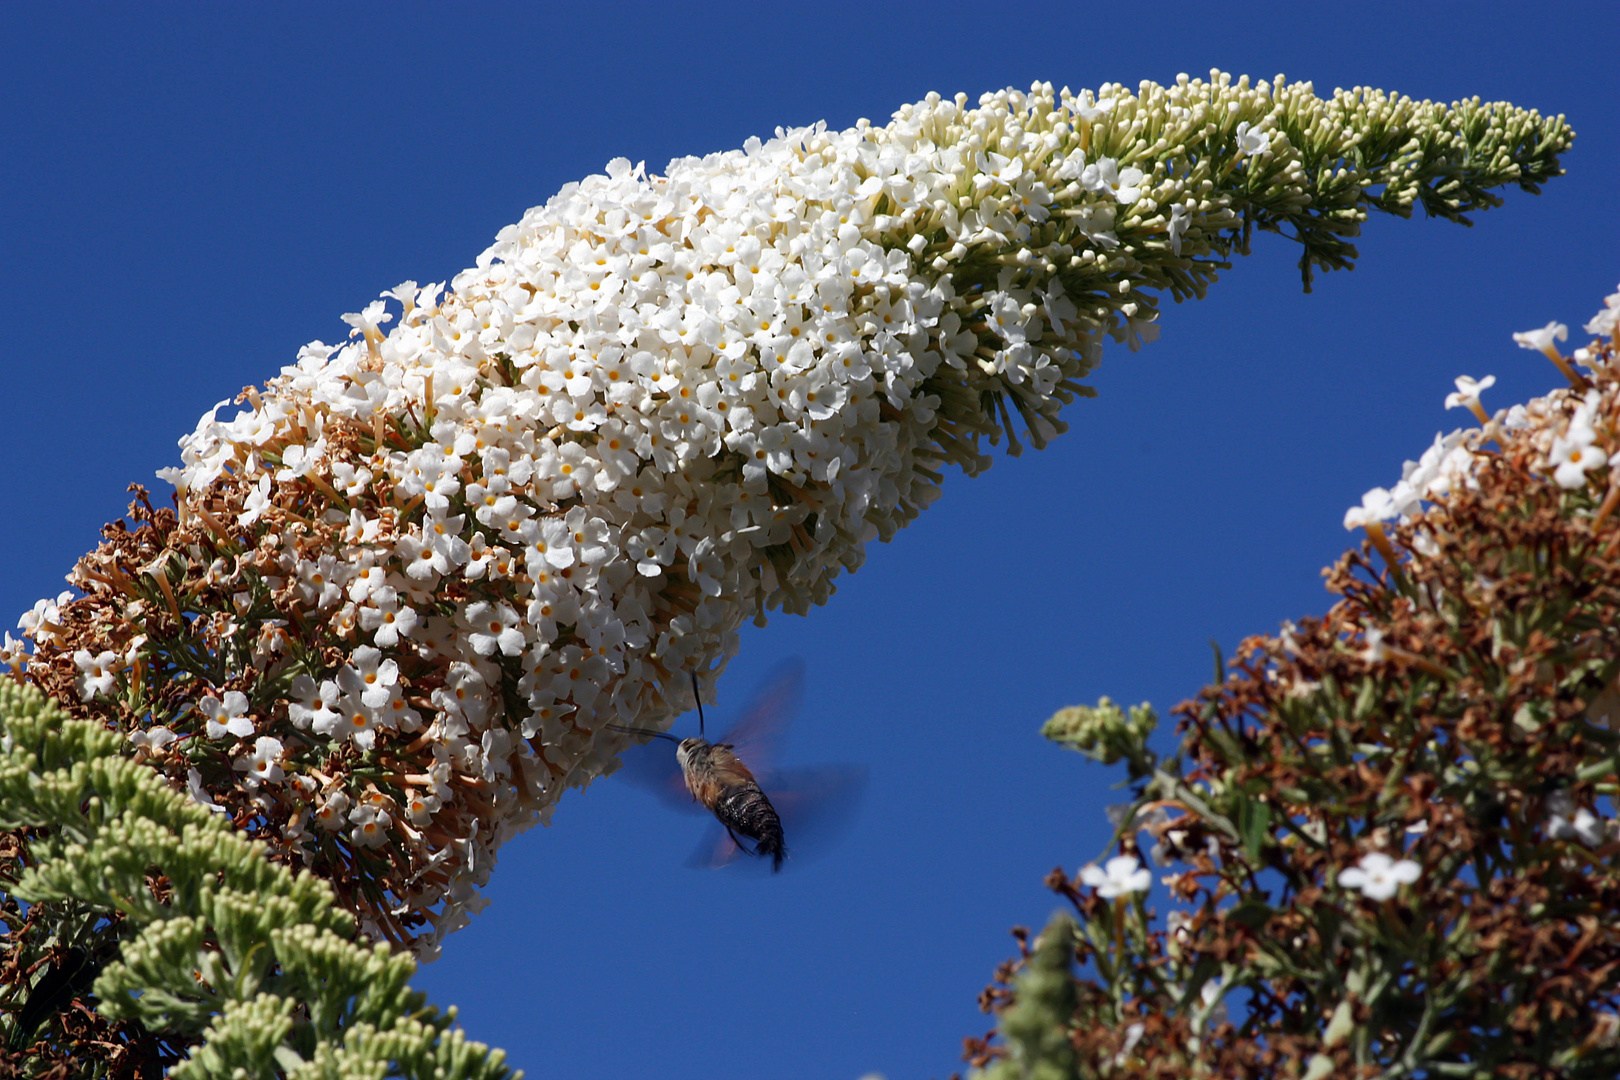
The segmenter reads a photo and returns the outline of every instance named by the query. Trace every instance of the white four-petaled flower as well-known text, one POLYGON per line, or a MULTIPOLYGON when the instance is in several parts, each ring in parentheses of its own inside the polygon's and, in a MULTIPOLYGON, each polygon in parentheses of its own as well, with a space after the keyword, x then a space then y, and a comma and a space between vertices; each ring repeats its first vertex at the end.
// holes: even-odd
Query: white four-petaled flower
POLYGON ((1249 122, 1245 121, 1238 124, 1235 132, 1239 153, 1246 156, 1254 156, 1264 153, 1269 149, 1270 137, 1268 132, 1253 126, 1249 122))
POLYGON ((226 809, 218 805, 203 785, 200 771, 193 767, 187 769, 187 787, 188 795, 192 801, 210 810, 221 814, 226 813, 226 809))
POLYGON ((1522 332, 1515 332, 1512 336, 1514 341, 1524 348, 1535 350, 1552 356, 1558 352, 1554 341, 1567 341, 1568 329, 1566 325, 1554 320, 1541 329, 1522 332))
POLYGON ((1620 291, 1605 297, 1605 307, 1590 321, 1582 326, 1585 331, 1596 336, 1611 338, 1620 333, 1620 291))
POLYGON ((367 803, 362 803, 351 810, 348 816, 353 826, 350 832, 351 839, 357 844, 364 847, 375 847, 381 845, 386 838, 392 823, 391 817, 383 808, 367 803))
POLYGON ((115 686, 117 673, 124 665, 118 654, 111 650, 105 650, 93 656, 88 650, 80 649, 75 652, 73 659, 79 671, 76 685, 82 700, 89 701, 95 697, 109 694, 115 686))
POLYGON ((1456 391, 1445 398, 1444 404, 1447 409, 1462 407, 1476 412, 1482 409, 1480 402, 1481 393, 1495 384, 1495 375, 1488 375, 1481 381, 1465 375, 1455 378, 1456 391))
POLYGON ((160 725, 145 729, 141 729, 130 732, 128 736, 129 742, 138 749, 144 749, 158 751, 178 738, 178 734, 165 726, 160 725))
POLYGON ((1118 855, 1107 860, 1102 869, 1092 864, 1081 869, 1081 879, 1083 883, 1098 890, 1098 895, 1104 899, 1112 899, 1132 893, 1145 891, 1151 886, 1152 876, 1150 871, 1141 865, 1139 859, 1132 855, 1118 855))
POLYGON ((284 748, 281 741, 269 736, 261 736, 256 739, 253 750, 250 754, 237 758, 233 763, 235 770, 246 773, 253 780, 268 782, 275 782, 283 779, 285 773, 278 762, 284 748))
POLYGON ((1584 807, 1577 808, 1569 791, 1559 790, 1547 797, 1545 807, 1548 812, 1546 831, 1550 839, 1566 839, 1575 838, 1588 847, 1594 847, 1601 843, 1604 835, 1605 825, 1603 820, 1584 807))
POLYGON ((206 736, 211 739, 219 739, 228 734, 242 738, 250 736, 255 732, 253 721, 247 716, 248 702, 246 695, 238 691, 225 692, 223 700, 210 695, 203 698, 198 706, 204 717, 206 736))
POLYGON ((8 667, 15 673, 20 674, 28 661, 28 654, 25 642, 16 639, 7 631, 0 646, 0 663, 8 667))
POLYGON ((1575 489, 1585 486, 1587 472, 1595 468, 1602 468, 1608 461, 1608 455, 1594 444, 1598 436, 1592 422, 1592 405, 1583 402, 1575 411, 1563 435, 1554 438, 1549 451, 1549 464, 1554 473, 1554 481, 1562 488, 1575 489))
POLYGON ((1404 512, 1415 502, 1409 487, 1398 484, 1394 491, 1377 486, 1363 494, 1361 506, 1349 508, 1344 517, 1344 527, 1349 530, 1374 524, 1397 517, 1404 512))
POLYGON ((1421 875, 1421 866, 1412 860, 1395 860, 1382 852, 1370 852, 1362 857, 1358 865, 1339 872, 1338 881, 1342 886, 1359 889, 1366 898, 1374 900, 1385 900, 1394 896, 1402 884, 1415 883, 1421 875))
POLYGON ((1176 202, 1170 206, 1171 213, 1166 226, 1173 252, 1179 256, 1181 252, 1182 240, 1186 233, 1190 220, 1186 205, 1181 202, 1176 202))

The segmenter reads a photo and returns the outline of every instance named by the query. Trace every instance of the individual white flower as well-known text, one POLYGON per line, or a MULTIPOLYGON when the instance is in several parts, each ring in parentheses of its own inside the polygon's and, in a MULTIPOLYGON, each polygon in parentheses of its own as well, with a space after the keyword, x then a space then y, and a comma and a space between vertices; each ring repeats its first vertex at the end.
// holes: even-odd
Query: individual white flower
POLYGON ((1358 866, 1342 870, 1338 876, 1339 883, 1345 887, 1359 889, 1366 898, 1374 900, 1387 900, 1396 894, 1401 884, 1409 884, 1417 881, 1421 875, 1421 866, 1412 860, 1394 860, 1382 852, 1371 852, 1362 857, 1358 866))
POLYGON ((1155 806, 1138 812, 1127 819, 1133 804, 1129 803, 1109 804, 1104 809, 1105 815, 1109 822, 1116 830, 1133 833, 1154 828, 1171 820, 1168 810, 1161 806, 1155 806))
POLYGON ((1112 1057, 1112 1063, 1115 1068, 1121 1068, 1128 1062, 1132 1053, 1145 1034, 1145 1023, 1138 1021, 1127 1026, 1125 1030, 1125 1038, 1120 1050, 1112 1057))
POLYGON ((1549 834, 1557 838, 1574 836, 1587 846, 1594 847, 1602 842, 1605 832, 1604 821, 1585 808, 1579 808, 1571 821, 1548 820, 1549 834))
POLYGON ((187 769, 187 792, 190 799, 194 802, 214 812, 225 813, 225 808, 218 805, 203 785, 201 774, 195 767, 187 769))
POLYGON ((979 151, 976 160, 979 172, 974 183, 982 189, 987 189, 997 185, 1010 186, 1019 179, 1023 172, 1023 160, 1019 157, 1009 157, 993 152, 979 151))
POLYGON ((1566 489, 1576 489, 1586 486, 1586 472, 1604 466, 1608 460, 1607 454, 1593 445, 1595 434, 1590 427, 1573 425, 1565 435, 1554 438, 1549 453, 1549 467, 1553 469, 1555 483, 1566 489))
POLYGON ((357 569, 357 571, 349 582, 347 592, 349 599, 357 603, 364 603, 374 594, 387 587, 387 571, 383 566, 374 565, 357 569))
MULTIPOLYGON (((351 336, 361 333, 368 344, 374 344, 380 341, 382 337, 380 326, 392 320, 393 316, 387 312, 383 301, 377 300, 368 305, 364 312, 344 314, 341 319, 352 327, 351 336)), ((393 295, 385 292, 384 296, 393 295)))
POLYGON ((1495 384, 1495 377, 1489 374, 1482 380, 1476 380, 1466 375, 1455 378, 1456 391, 1445 398, 1444 404, 1447 410, 1457 407, 1467 408, 1483 423, 1489 419, 1480 401, 1480 394, 1495 384))
POLYGON ((228 734, 241 738, 249 737, 255 732, 253 721, 247 714, 249 703, 246 695, 239 691, 227 691, 222 700, 211 695, 204 697, 197 705, 205 720, 205 733, 209 739, 219 739, 228 734))
MULTIPOLYGON (((350 512, 348 525, 343 533, 344 542, 353 545, 367 545, 377 542, 382 530, 382 522, 380 518, 368 517, 356 509, 350 512)), ((371 555, 368 550, 363 558, 369 559, 371 555)))
POLYGON ((324 716, 341 692, 334 681, 328 680, 318 685, 306 674, 297 675, 291 684, 287 705, 288 718, 294 726, 302 730, 310 729, 313 720, 319 715, 324 716))
POLYGON ((79 673, 74 682, 82 701, 89 701, 98 696, 110 694, 116 683, 117 672, 124 666, 121 658, 113 650, 105 650, 93 656, 88 650, 80 649, 75 652, 73 659, 79 673))
POLYGON ((331 793, 321 802, 314 815, 315 823, 327 831, 335 831, 342 827, 347 818, 351 801, 346 793, 340 790, 331 793))
POLYGON ((1132 893, 1145 891, 1150 888, 1152 880, 1151 872, 1140 864, 1139 859, 1132 855, 1118 855, 1107 860, 1102 869, 1092 864, 1082 868, 1080 877, 1083 883, 1098 890, 1098 895, 1104 899, 1112 899, 1132 893))
POLYGON ((469 542, 468 559, 463 571, 463 575, 468 581, 484 578, 499 553, 498 547, 490 544, 482 532, 473 535, 469 542))
POLYGON ((1123 326, 1109 332, 1116 341, 1124 343, 1131 352, 1138 352, 1145 345, 1150 344, 1159 338, 1161 329, 1157 321, 1157 311, 1141 317, 1133 315, 1127 317, 1123 326))
POLYGON ((450 564, 428 539, 414 533, 399 537, 395 551, 407 574, 413 579, 430 581, 450 570, 450 564))
POLYGON ((261 736, 256 739, 252 753, 236 758, 232 765, 237 771, 246 773, 251 779, 263 782, 274 782, 282 780, 285 774, 279 763, 279 759, 284 750, 282 741, 269 736, 261 736))
POLYGON ((344 595, 342 580, 346 576, 344 568, 340 566, 335 556, 323 555, 317 559, 299 562, 298 569, 300 593, 305 602, 315 608, 327 608, 341 601, 344 595))
POLYGON ((36 602, 32 609, 21 616, 17 625, 27 636, 32 637, 37 645, 54 642, 62 619, 60 608, 67 605, 73 598, 71 591, 62 591, 55 600, 43 599, 36 602))
POLYGON ((1120 170, 1116 159, 1104 158, 1082 170, 1081 183, 1089 190, 1109 194, 1119 203, 1125 205, 1133 204, 1141 197, 1144 174, 1139 168, 1130 167, 1120 170))
POLYGON ((166 726, 158 725, 150 728, 131 731, 128 736, 129 742, 138 749, 158 751, 176 740, 179 736, 166 726))
POLYGON ((1239 155, 1254 156, 1262 154, 1269 150, 1270 134, 1245 121, 1238 124, 1235 133, 1239 155))
POLYGON ((29 657, 26 646, 26 642, 15 639, 10 633, 6 632, 0 645, 0 663, 8 667, 16 674, 21 674, 27 664, 29 657))
POLYGON ((1566 325, 1553 320, 1541 329, 1523 332, 1515 332, 1512 336, 1514 341, 1524 348, 1536 350, 1552 357, 1559 355, 1555 341, 1566 341, 1568 336, 1568 329, 1566 325))
MULTIPOLYGON (((1054 155, 1054 160, 1056 167, 1053 174, 1057 180, 1072 181, 1080 179, 1087 162, 1084 150, 1077 149, 1067 155, 1054 155)), ((926 238, 923 243, 916 246, 919 251, 926 247, 926 238)))
POLYGON ((431 823, 432 815, 442 806, 441 801, 435 794, 413 791, 408 792, 405 809, 412 822, 418 825, 425 825, 431 823))
POLYGON ((417 732, 422 726, 422 718, 396 686, 392 691, 392 695, 379 710, 379 723, 385 726, 394 727, 407 732, 417 732))
POLYGON ((358 845, 364 847, 376 847, 381 845, 387 837, 392 821, 391 816, 382 808, 368 804, 354 806, 348 816, 353 827, 350 831, 350 838, 358 845))
POLYGON ((498 652, 510 656, 522 655, 526 641, 521 620, 516 611, 504 603, 492 604, 483 601, 467 606, 463 616, 469 635, 468 639, 475 652, 482 656, 490 656, 498 652))
POLYGON ((1390 649, 1384 640, 1385 635, 1381 628, 1375 626, 1364 629, 1364 645, 1360 655, 1365 662, 1375 664, 1385 662, 1388 658, 1390 649))
POLYGON ((1032 222, 1043 223, 1049 220, 1050 214, 1048 208, 1055 200, 1046 184, 1026 174, 1019 179, 1012 185, 1010 202, 1013 207, 1032 222))
POLYGON ((351 655, 351 664, 339 670, 337 677, 338 686, 345 693, 358 697, 366 707, 378 708, 389 700, 399 675, 397 662, 389 657, 385 659, 379 649, 363 645, 351 655))
POLYGON ((388 700, 377 706, 368 705, 358 693, 342 693, 335 701, 319 710, 311 718, 311 731, 339 742, 351 739, 361 750, 371 750, 375 745, 376 729, 387 720, 382 710, 388 700))
POLYGON ((1392 492, 1382 487, 1376 487, 1364 493, 1360 506, 1350 508, 1345 514, 1343 523, 1346 530, 1351 530, 1398 517, 1400 509, 1392 492))
POLYGON ((331 466, 333 486, 349 498, 359 497, 366 491, 373 478, 373 474, 369 468, 346 461, 334 461, 331 466))
POLYGON ((1605 822, 1584 807, 1576 808, 1568 790, 1560 789, 1549 795, 1544 802, 1547 811, 1546 832, 1550 839, 1566 839, 1575 838, 1588 847, 1596 847, 1604 840, 1605 822))
POLYGON ((448 470, 452 467, 447 463, 424 471, 421 483, 421 491, 426 509, 435 514, 442 514, 450 508, 450 498, 460 491, 460 483, 454 473, 448 470))
POLYGON ((1076 116, 1086 123, 1093 123, 1107 116, 1117 104, 1113 97, 1106 97, 1093 101, 1090 91, 1083 91, 1080 97, 1071 101, 1070 106, 1076 116))
POLYGON ((414 609, 401 603, 396 589, 386 586, 371 594, 368 605, 358 610, 360 625, 367 631, 373 633, 373 644, 379 648, 393 648, 399 644, 401 637, 409 637, 417 626, 418 617, 414 609))
POLYGON ((1228 1012, 1226 1004, 1222 999, 1223 989, 1222 979, 1212 978, 1205 982, 1200 991, 1200 1004, 1205 1013, 1206 1022, 1212 1026, 1218 1027, 1228 1021, 1228 1012))
POLYGON ((1181 202, 1171 203, 1171 211, 1166 228, 1173 252, 1179 256, 1181 252, 1182 241, 1190 224, 1190 216, 1185 204, 1181 202))
POLYGON ((270 473, 265 473, 260 478, 259 482, 250 490, 245 499, 243 512, 237 516, 238 525, 248 526, 257 521, 272 504, 271 479, 270 473))
POLYGON ((1582 327, 1585 331, 1596 336, 1613 338, 1620 334, 1620 291, 1605 297, 1605 308, 1582 327))

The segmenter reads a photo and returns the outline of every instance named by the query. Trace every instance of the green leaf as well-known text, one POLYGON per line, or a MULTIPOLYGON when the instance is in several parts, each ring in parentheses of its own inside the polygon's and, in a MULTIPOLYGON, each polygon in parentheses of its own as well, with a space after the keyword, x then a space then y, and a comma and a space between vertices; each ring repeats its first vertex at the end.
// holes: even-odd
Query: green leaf
POLYGON ((1253 798, 1245 797, 1239 806, 1239 827, 1244 849, 1251 862, 1258 862, 1271 835, 1273 812, 1270 805, 1253 798))

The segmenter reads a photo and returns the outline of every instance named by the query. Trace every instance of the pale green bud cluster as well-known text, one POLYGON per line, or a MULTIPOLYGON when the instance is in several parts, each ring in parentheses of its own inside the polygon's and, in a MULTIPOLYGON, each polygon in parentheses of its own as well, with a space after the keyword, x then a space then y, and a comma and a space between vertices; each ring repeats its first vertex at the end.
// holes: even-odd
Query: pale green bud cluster
POLYGON ((264 848, 164 784, 151 770, 122 755, 122 736, 68 717, 32 689, 0 681, 0 827, 38 829, 13 893, 38 908, 89 909, 122 916, 120 957, 103 968, 93 987, 99 1013, 113 1019, 132 1019, 189 1047, 188 1059, 172 1069, 177 1080, 282 1074, 288 1077, 406 1077, 505 1080, 513 1075, 498 1052, 468 1040, 407 985, 416 965, 410 954, 355 941, 355 922, 323 879, 270 863, 264 848), (167 879, 161 900, 152 882, 167 879))
POLYGON ((1157 726, 1157 715, 1147 702, 1130 707, 1128 713, 1104 695, 1095 706, 1072 706, 1060 710, 1044 723, 1040 733, 1055 742, 1094 758, 1104 764, 1113 764, 1123 758, 1134 760, 1143 756, 1147 738, 1157 726))

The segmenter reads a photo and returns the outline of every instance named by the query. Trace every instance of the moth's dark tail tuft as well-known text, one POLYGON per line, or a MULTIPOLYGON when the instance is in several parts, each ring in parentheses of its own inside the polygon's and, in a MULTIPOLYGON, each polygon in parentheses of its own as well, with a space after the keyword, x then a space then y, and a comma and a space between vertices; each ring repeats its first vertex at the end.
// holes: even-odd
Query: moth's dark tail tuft
MULTIPOLYGON (((735 841, 738 833, 753 841, 754 846, 751 854, 762 858, 768 855, 773 859, 773 870, 779 870, 786 855, 782 826, 776 811, 759 787, 751 779, 745 784, 739 785, 722 795, 712 808, 716 817, 732 834, 735 841)), ((739 842, 745 852, 748 848, 739 842)))

